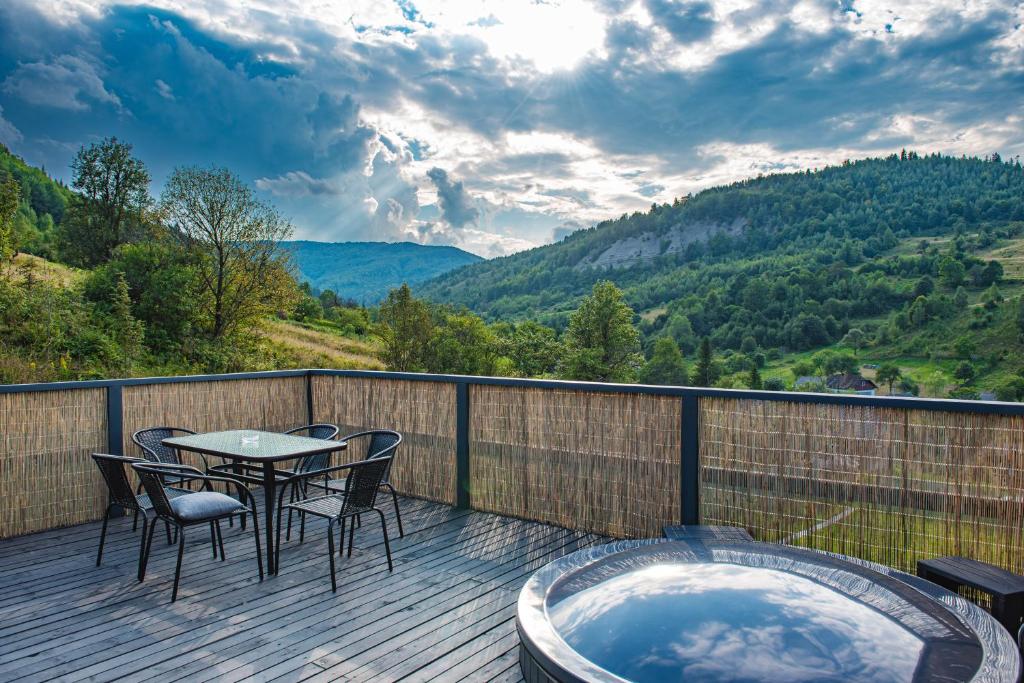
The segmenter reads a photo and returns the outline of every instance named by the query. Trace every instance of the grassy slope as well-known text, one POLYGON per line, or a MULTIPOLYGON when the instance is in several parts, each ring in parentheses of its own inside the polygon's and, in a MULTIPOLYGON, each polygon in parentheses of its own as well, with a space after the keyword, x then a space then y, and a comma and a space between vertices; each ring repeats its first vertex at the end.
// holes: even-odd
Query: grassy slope
POLYGON ((381 362, 377 359, 373 342, 343 336, 326 324, 313 325, 291 321, 268 319, 264 324, 261 332, 277 353, 287 357, 293 367, 344 369, 383 369, 381 362))

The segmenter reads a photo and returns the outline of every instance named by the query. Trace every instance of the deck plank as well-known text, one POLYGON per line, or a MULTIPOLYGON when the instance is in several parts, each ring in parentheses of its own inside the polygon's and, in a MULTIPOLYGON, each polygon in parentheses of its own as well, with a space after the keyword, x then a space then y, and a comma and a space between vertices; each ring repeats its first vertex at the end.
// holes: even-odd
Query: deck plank
MULTIPOLYGON (((463 510, 423 500, 401 499, 405 538, 392 537, 394 573, 387 570, 379 524, 369 519, 357 531, 353 555, 338 561, 339 591, 330 592, 324 521, 309 519, 303 544, 294 537, 282 547, 280 574, 258 581, 252 532, 223 526, 227 560, 213 559, 208 534, 197 528, 188 538, 179 601, 169 602, 175 555, 158 530, 145 583, 134 579, 140 534, 131 530, 131 518, 111 520, 102 567, 94 566, 100 523, 92 522, 0 542, 0 680, 41 681, 263 681, 520 680, 514 614, 519 589, 537 567, 604 538, 538 523, 463 510)), ((390 531, 397 531, 393 511, 384 505, 390 531)))

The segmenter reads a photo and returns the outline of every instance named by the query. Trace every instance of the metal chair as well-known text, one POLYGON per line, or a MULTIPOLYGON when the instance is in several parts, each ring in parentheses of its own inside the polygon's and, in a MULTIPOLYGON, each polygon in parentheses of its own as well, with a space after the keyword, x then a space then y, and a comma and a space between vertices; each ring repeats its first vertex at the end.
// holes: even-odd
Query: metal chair
POLYGON ((287 487, 298 488, 304 481, 347 469, 345 492, 315 497, 284 505, 284 487, 279 494, 275 567, 280 566, 281 524, 282 513, 285 508, 328 519, 328 544, 332 591, 337 592, 333 536, 335 524, 340 524, 339 543, 339 557, 343 554, 345 547, 344 536, 348 519, 353 518, 349 526, 348 556, 351 557, 357 516, 373 511, 380 517, 389 572, 394 570, 390 549, 389 537, 384 512, 376 507, 376 499, 391 464, 391 456, 385 456, 296 475, 288 482, 287 487))
MULTIPOLYGON (((153 427, 137 431, 131 435, 132 441, 139 446, 147 460, 154 463, 171 464, 177 465, 182 464, 178 450, 165 445, 161 442, 165 439, 180 435, 193 435, 197 433, 188 429, 173 427, 153 427)), ((209 469, 208 462, 203 454, 195 454, 202 460, 204 471, 209 469)))
MULTIPOLYGON (((366 459, 372 459, 384 457, 394 457, 402 440, 401 434, 392 430, 377 429, 357 433, 346 436, 342 440, 348 443, 361 438, 369 437, 367 448, 366 459)), ((401 538, 405 538, 396 491, 390 482, 390 464, 381 483, 381 487, 387 489, 391 495, 401 538)), ((346 480, 335 480, 326 482, 328 491, 344 492, 346 480)))
MULTIPOLYGON (((180 580, 181 566, 184 553, 185 531, 187 527, 209 523, 215 558, 219 547, 221 561, 225 559, 224 547, 219 521, 237 514, 251 514, 260 581, 264 578, 256 503, 255 498, 245 485, 239 481, 231 478, 211 476, 189 466, 171 464, 134 462, 131 467, 137 472, 150 499, 155 516, 176 528, 178 540, 178 552, 172 596, 172 603, 176 600, 180 580), (167 497, 162 481, 169 474, 178 475, 201 481, 208 487, 213 481, 236 487, 238 499, 210 489, 175 498, 167 497)), ((143 580, 151 548, 155 518, 154 525, 150 527, 145 543, 140 565, 139 580, 143 580)))
MULTIPOLYGON (((133 489, 124 465, 145 462, 136 458, 99 453, 93 453, 91 457, 99 469, 108 489, 108 503, 105 510, 96 561, 96 566, 100 566, 105 543, 105 538, 112 509, 117 505, 126 511, 131 510, 136 513, 136 524, 139 511, 143 514, 142 542, 140 549, 138 575, 142 576, 142 555, 148 530, 148 517, 146 513, 154 508, 148 494, 137 494, 133 489)), ((164 486, 165 497, 173 499, 193 492, 189 490, 164 486)), ((172 544, 170 525, 165 523, 168 544, 172 544)))

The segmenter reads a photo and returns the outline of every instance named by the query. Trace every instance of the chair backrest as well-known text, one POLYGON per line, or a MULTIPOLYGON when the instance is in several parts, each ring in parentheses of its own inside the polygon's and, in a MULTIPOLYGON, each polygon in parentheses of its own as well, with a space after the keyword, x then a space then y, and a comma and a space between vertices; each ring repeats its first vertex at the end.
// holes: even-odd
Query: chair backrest
POLYGON ((155 427, 137 431, 132 435, 132 439, 141 449, 147 461, 170 464, 181 464, 177 449, 164 445, 161 440, 183 434, 195 434, 195 432, 187 429, 171 427, 155 427))
POLYGON ((143 486, 157 515, 169 518, 175 517, 163 484, 163 476, 173 472, 144 462, 136 461, 131 465, 139 476, 143 486))
POLYGON ((136 458, 100 453, 93 453, 91 457, 99 469, 108 489, 109 502, 131 510, 137 510, 139 506, 125 466, 127 464, 143 462, 136 458))
POLYGON ((368 510, 374 507, 379 489, 391 464, 391 456, 384 455, 380 457, 355 463, 349 470, 346 483, 344 502, 341 514, 350 514, 368 510))
MULTIPOLYGON (((305 436, 312 438, 327 440, 334 440, 339 432, 339 428, 333 424, 325 423, 319 423, 295 428, 285 432, 285 434, 295 434, 301 432, 306 432, 305 436)), ((299 461, 296 467, 297 472, 308 472, 326 468, 330 465, 331 453, 327 452, 303 457, 299 461)))
MULTIPOLYGON (((370 438, 367 452, 366 459, 375 459, 385 457, 393 459, 402 440, 401 436, 398 432, 391 430, 373 430, 369 432, 370 438)), ((383 476, 382 483, 388 482, 390 477, 390 462, 383 476)))

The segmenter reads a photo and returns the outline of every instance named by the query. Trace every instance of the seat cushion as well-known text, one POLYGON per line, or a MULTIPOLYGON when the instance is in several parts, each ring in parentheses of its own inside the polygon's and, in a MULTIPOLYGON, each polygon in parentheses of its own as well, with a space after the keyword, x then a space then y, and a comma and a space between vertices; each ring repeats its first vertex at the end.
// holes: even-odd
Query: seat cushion
POLYGON ((209 491, 203 491, 175 498, 170 501, 172 509, 177 516, 185 521, 198 521, 216 518, 233 513, 248 510, 239 501, 222 493, 209 491))
MULTIPOLYGON (((192 490, 170 487, 164 487, 165 494, 167 495, 168 499, 175 499, 175 498, 194 493, 192 490)), ((151 510, 153 506, 148 494, 140 494, 135 496, 140 508, 145 511, 151 510)))

